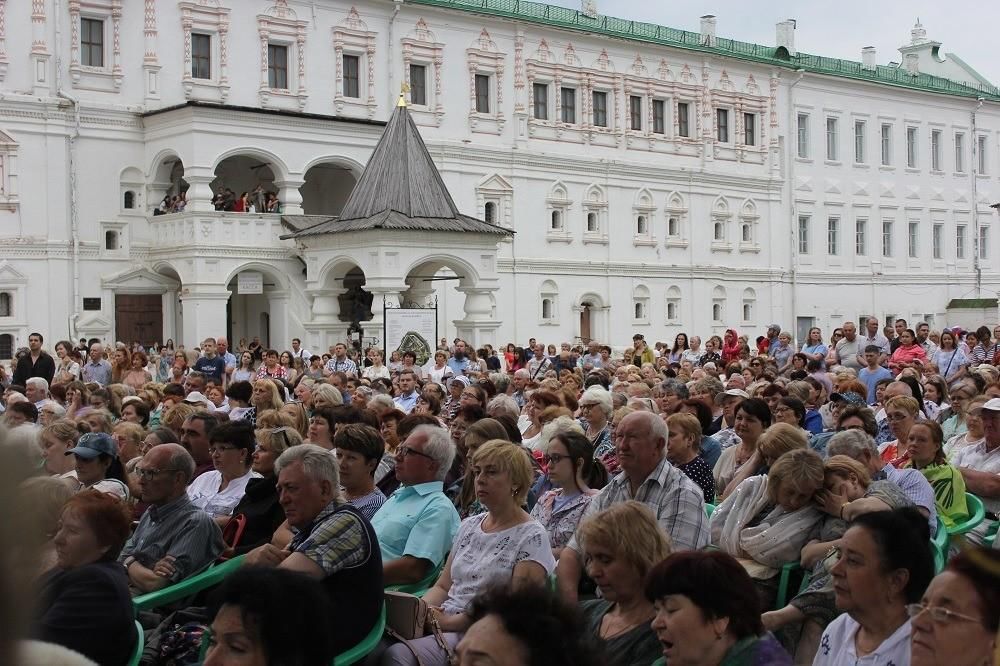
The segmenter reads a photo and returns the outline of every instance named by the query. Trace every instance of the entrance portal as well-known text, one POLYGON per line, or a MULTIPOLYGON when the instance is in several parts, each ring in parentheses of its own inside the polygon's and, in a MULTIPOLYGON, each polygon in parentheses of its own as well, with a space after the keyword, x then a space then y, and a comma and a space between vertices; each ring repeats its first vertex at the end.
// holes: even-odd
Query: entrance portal
POLYGON ((163 327, 162 296, 157 294, 140 294, 136 295, 116 294, 115 299, 115 305, 116 339, 130 345, 136 341, 140 342, 144 347, 148 347, 160 341, 163 334, 163 327))

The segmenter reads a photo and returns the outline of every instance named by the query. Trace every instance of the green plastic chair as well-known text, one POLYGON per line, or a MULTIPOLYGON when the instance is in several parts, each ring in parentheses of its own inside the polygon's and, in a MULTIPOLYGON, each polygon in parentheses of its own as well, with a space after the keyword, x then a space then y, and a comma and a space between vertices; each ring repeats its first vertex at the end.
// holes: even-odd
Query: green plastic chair
POLYGON ((705 509, 707 517, 710 519, 716 507, 716 505, 710 503, 706 503, 705 505, 705 509))
POLYGON ((128 662, 128 666, 139 666, 144 648, 144 630, 138 620, 136 620, 135 625, 137 632, 137 639, 136 646, 128 662))
POLYGON ((358 644, 341 654, 336 656, 333 662, 333 666, 349 666, 360 662, 366 658, 378 645, 385 631, 386 623, 386 608, 383 603, 379 618, 375 625, 366 637, 358 644))
POLYGON ((988 531, 984 539, 984 545, 988 550, 994 547, 998 532, 1000 529, 1000 521, 996 521, 988 531))
POLYGON ((420 582, 409 584, 399 584, 386 586, 384 589, 388 591, 395 591, 413 594, 414 596, 421 597, 435 584, 440 575, 447 560, 447 557, 424 578, 420 582))
POLYGON ((799 562, 789 562, 782 566, 779 579, 779 583, 775 606, 775 610, 779 610, 785 606, 789 599, 788 590, 792 575, 798 571, 803 571, 803 577, 807 577, 799 562))
POLYGON ((947 530, 948 536, 965 534, 976 528, 985 518, 985 511, 984 506, 980 498, 970 493, 966 493, 966 501, 970 514, 969 518, 960 523, 956 523, 954 526, 947 530))
POLYGON ((931 540, 932 551, 934 555, 935 565, 935 569, 938 574, 943 570, 946 563, 949 546, 949 534, 939 516, 937 519, 937 527, 935 536, 931 540))
POLYGON ((246 556, 241 555, 234 558, 218 564, 214 564, 205 570, 176 584, 160 590, 135 597, 132 603, 137 610, 147 611, 193 596, 197 593, 215 586, 222 582, 226 577, 237 570, 242 564, 246 556))

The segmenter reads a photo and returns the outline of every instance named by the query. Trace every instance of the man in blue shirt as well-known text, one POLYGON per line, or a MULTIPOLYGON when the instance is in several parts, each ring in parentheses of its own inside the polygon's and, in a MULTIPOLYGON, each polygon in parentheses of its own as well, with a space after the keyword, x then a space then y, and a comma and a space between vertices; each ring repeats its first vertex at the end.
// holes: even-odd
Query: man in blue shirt
POLYGON ((865 346, 864 355, 866 366, 859 371, 858 376, 859 380, 866 385, 867 391, 867 403, 870 405, 875 405, 877 401, 876 396, 876 389, 878 382, 884 379, 893 379, 893 373, 880 364, 882 349, 879 345, 871 345, 865 346))
POLYGON ((455 345, 455 350, 454 354, 447 362, 448 366, 456 376, 465 374, 471 364, 466 354, 466 344, 463 340, 458 340, 455 345))
POLYGON ((193 367, 193 370, 202 374, 208 379, 219 385, 223 385, 223 379, 226 373, 226 365, 224 360, 217 355, 217 344, 214 338, 206 338, 202 344, 202 349, 203 355, 197 359, 193 367))
POLYGON ((394 398, 394 402, 397 407, 406 414, 409 414, 415 406, 419 395, 416 389, 416 377, 414 372, 410 370, 405 370, 400 373, 398 380, 400 395, 394 398))
POLYGON ((397 449, 395 473, 401 485, 374 516, 371 522, 379 541, 383 562, 384 585, 419 583, 444 563, 460 524, 460 518, 452 503, 443 492, 443 480, 451 467, 456 452, 446 429, 425 424, 417 427, 397 449))

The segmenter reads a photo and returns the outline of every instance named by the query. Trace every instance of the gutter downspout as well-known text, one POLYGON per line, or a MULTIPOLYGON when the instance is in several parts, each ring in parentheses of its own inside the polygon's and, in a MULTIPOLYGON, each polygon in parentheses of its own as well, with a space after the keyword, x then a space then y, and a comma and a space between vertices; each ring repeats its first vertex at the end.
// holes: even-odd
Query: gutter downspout
POLYGON ((388 100, 393 101, 399 96, 399 91, 393 89, 394 57, 394 22, 402 6, 404 0, 393 0, 393 11, 388 21, 387 36, 389 45, 388 52, 388 75, 387 79, 388 91, 388 100))
POLYGON ((793 318, 792 325, 793 336, 797 331, 797 278, 798 244, 799 244, 797 214, 794 192, 794 179, 795 161, 797 153, 797 128, 793 128, 793 115, 794 111, 793 94, 793 89, 803 78, 805 73, 804 69, 797 69, 798 78, 788 86, 787 121, 787 134, 789 138, 787 142, 787 153, 788 157, 787 184, 789 196, 789 223, 792 231, 790 235, 791 243, 791 264, 790 268, 791 288, 791 313, 793 318))
POLYGON ((72 245, 72 270, 73 274, 72 285, 73 290, 71 312, 68 322, 70 340, 77 340, 76 323, 79 317, 80 291, 80 245, 77 170, 77 140, 80 134, 81 121, 80 100, 62 88, 62 58, 61 54, 62 38, 59 4, 57 0, 54 15, 55 45, 55 76, 57 96, 70 102, 74 110, 74 118, 73 129, 69 136, 69 168, 68 181, 70 193, 70 214, 72 245))
POLYGON ((977 113, 984 103, 984 98, 979 96, 976 107, 971 111, 972 156, 973 164, 970 170, 971 181, 972 215, 974 234, 973 244, 974 252, 973 256, 976 290, 976 298, 980 298, 982 293, 982 268, 980 262, 980 231, 979 227, 977 183, 979 174, 979 138, 977 134, 977 113))

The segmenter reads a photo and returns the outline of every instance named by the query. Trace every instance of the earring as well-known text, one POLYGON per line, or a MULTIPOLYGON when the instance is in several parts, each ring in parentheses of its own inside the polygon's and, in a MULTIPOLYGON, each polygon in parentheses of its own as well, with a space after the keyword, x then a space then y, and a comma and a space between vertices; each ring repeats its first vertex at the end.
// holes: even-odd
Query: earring
POLYGON ((517 487, 513 487, 511 492, 512 496, 516 496, 518 489, 517 487))

